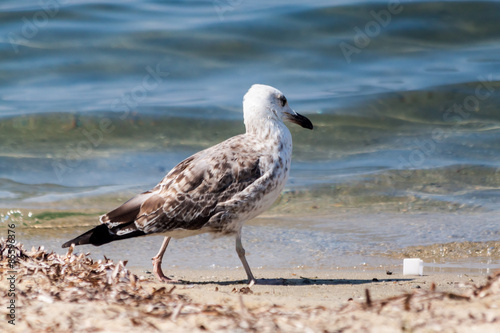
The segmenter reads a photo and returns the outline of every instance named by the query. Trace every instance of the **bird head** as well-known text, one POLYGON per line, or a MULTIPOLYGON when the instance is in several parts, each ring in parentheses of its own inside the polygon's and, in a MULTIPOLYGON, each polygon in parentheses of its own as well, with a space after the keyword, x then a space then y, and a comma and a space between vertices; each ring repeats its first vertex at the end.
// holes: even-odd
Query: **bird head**
POLYGON ((296 112, 290 107, 286 98, 282 92, 275 88, 267 85, 258 84, 254 84, 244 96, 243 103, 244 118, 247 129, 253 126, 257 126, 266 121, 275 121, 282 122, 286 120, 299 125, 304 128, 313 130, 313 125, 307 117, 303 116, 296 112))

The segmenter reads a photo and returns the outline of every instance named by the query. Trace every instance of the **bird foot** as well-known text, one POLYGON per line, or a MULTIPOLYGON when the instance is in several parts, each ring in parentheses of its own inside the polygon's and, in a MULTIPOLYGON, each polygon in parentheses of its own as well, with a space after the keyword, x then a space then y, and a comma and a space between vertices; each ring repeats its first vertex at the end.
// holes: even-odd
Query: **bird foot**
POLYGON ((165 276, 161 268, 161 260, 155 257, 156 258, 152 258, 153 266, 153 272, 155 276, 159 281, 167 283, 176 283, 180 281, 176 280, 175 280, 165 276))
POLYGON ((169 278, 162 273, 163 274, 157 274, 155 273, 156 278, 160 281, 162 282, 169 283, 177 283, 180 281, 173 279, 169 278))

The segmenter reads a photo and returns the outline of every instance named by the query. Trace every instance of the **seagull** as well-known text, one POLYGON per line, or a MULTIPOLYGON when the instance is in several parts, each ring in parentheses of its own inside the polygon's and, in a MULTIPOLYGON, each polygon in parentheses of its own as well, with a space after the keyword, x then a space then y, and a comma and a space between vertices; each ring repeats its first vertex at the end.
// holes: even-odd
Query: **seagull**
POLYGON ((201 151, 185 159, 176 166, 152 189, 134 197, 115 209, 99 217, 101 224, 62 245, 63 249, 75 245, 91 244, 97 246, 128 238, 162 233, 165 237, 157 256, 152 258, 154 275, 162 282, 178 282, 164 275, 161 266, 163 257, 171 238, 181 238, 208 232, 217 236, 235 236, 237 254, 244 267, 250 286, 257 283, 246 259, 241 237, 243 223, 256 217, 270 207, 279 196, 285 185, 290 171, 292 148, 292 136, 284 121, 286 120, 312 130, 314 126, 309 119, 293 110, 282 92, 268 85, 254 84, 243 97, 243 110, 246 133, 232 137, 216 145, 201 151))

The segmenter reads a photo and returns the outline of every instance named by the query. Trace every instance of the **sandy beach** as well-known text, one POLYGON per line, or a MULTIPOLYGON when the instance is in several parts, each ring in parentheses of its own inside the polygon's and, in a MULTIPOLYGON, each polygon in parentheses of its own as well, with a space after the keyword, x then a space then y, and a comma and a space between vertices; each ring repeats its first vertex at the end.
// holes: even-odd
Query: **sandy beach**
POLYGON ((60 255, 40 249, 11 248, 19 260, 16 270, 15 325, 9 324, 6 309, 9 299, 9 282, 8 243, 1 241, 1 276, 0 291, 2 295, 2 329, 11 332, 153 332, 216 332, 403 332, 497 332, 500 321, 500 272, 484 275, 458 274, 454 273, 417 276, 404 276, 399 272, 389 272, 377 269, 339 270, 298 269, 282 270, 259 269, 254 271, 259 283, 248 289, 241 270, 175 270, 175 278, 181 281, 173 285, 156 282, 151 276, 140 271, 130 270, 122 263, 103 260, 95 261, 78 252, 60 255))

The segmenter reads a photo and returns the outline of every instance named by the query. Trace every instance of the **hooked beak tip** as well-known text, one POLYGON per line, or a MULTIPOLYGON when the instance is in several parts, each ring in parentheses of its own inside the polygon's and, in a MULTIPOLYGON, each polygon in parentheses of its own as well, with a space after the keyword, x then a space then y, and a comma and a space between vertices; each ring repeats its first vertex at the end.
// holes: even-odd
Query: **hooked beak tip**
POLYGON ((293 114, 289 114, 287 118, 288 118, 288 120, 304 128, 306 128, 312 130, 313 130, 313 126, 314 127, 311 121, 306 117, 298 113, 294 112, 293 114))

